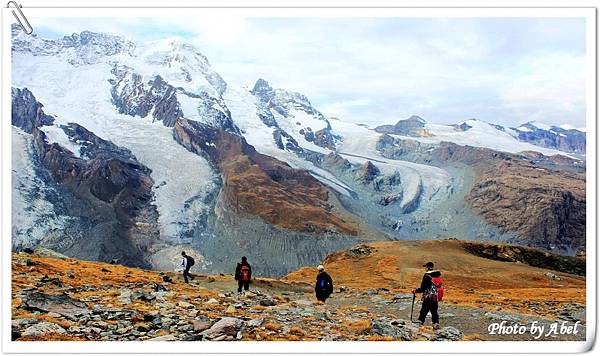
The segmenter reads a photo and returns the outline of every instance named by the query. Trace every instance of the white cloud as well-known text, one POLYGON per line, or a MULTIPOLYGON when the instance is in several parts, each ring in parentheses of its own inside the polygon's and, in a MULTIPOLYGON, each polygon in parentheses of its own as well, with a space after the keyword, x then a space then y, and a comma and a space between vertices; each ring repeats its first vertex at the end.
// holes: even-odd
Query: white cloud
POLYGON ((585 21, 580 19, 486 19, 394 19, 222 18, 204 17, 181 19, 65 19, 61 21, 35 20, 37 28, 59 34, 68 34, 86 29, 116 33, 144 40, 163 37, 180 36, 195 44, 209 59, 213 67, 232 85, 252 86, 258 78, 264 78, 277 87, 302 92, 326 115, 338 116, 345 120, 365 122, 374 125, 396 121, 413 113, 435 122, 453 122, 474 117, 514 126, 531 119, 549 123, 571 123, 577 126, 585 126, 585 77, 583 73, 585 53, 585 21))

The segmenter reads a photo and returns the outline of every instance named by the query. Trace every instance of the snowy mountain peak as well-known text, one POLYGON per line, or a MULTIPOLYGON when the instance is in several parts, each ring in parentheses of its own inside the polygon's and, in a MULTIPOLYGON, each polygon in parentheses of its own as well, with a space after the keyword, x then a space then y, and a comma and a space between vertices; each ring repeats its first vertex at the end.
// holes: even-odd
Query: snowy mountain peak
POLYGON ((35 56, 59 56, 64 57, 71 65, 81 65, 99 63, 104 57, 116 55, 122 53, 131 56, 136 48, 135 43, 120 36, 103 33, 97 33, 89 31, 83 31, 79 34, 75 33, 56 40, 51 40, 42 38, 35 35, 27 35, 22 31, 20 27, 13 24, 11 29, 12 41, 12 48, 13 52, 24 52, 33 54, 35 56))
POLYGON ((227 85, 220 75, 212 69, 208 60, 195 46, 179 38, 168 38, 170 39, 156 41, 152 42, 140 49, 140 55, 145 63, 163 69, 152 74, 159 74, 168 79, 170 83, 177 87, 181 86, 193 91, 205 91, 214 89, 219 96, 225 92, 227 85))
POLYGON ((415 115, 411 115, 406 121, 417 121, 423 124, 426 124, 426 120, 425 120, 419 116, 415 115))
POLYGON ((553 128, 549 125, 535 121, 530 121, 520 126, 521 127, 525 127, 531 129, 537 129, 549 131, 553 128))
POLYGON ((581 128, 576 127, 570 124, 562 124, 558 126, 558 127, 564 130, 576 130, 582 132, 586 132, 586 128, 585 127, 581 128))
POLYGON ((259 78, 251 91, 251 93, 264 102, 268 102, 274 95, 274 91, 270 84, 265 80, 261 78, 259 78))
POLYGON ((298 92, 288 91, 284 89, 274 89, 265 79, 259 78, 255 84, 251 92, 256 97, 263 103, 267 104, 283 117, 288 117, 293 116, 292 111, 298 110, 310 115, 311 115, 320 120, 327 121, 320 111, 314 108, 306 96, 298 92))
POLYGON ((163 40, 155 41, 146 46, 145 57, 148 62, 165 65, 171 67, 177 64, 184 64, 193 67, 198 67, 202 70, 205 70, 211 66, 206 56, 203 55, 196 47, 180 38, 175 37, 163 40))

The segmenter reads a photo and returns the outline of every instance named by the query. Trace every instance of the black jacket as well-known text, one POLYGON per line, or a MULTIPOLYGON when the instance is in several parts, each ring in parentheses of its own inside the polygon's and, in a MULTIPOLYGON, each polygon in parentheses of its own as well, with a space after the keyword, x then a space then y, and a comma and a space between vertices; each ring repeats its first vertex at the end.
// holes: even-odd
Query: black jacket
POLYGON ((431 288, 433 281, 432 283, 432 278, 436 278, 441 276, 441 272, 436 270, 431 270, 433 271, 427 271, 424 275, 421 284, 421 286, 414 291, 417 293, 422 293, 427 290, 431 288))
POLYGON ((246 262, 240 262, 242 263, 238 263, 236 268, 235 275, 235 280, 240 280, 241 278, 241 268, 244 264, 245 265, 249 268, 250 280, 252 276, 252 270, 250 265, 246 262))
POLYGON ((318 274, 316 278, 315 291, 318 297, 319 296, 323 296, 327 297, 333 293, 333 284, 332 279, 327 273, 323 271, 318 274), (320 287, 323 285, 325 287, 320 287))

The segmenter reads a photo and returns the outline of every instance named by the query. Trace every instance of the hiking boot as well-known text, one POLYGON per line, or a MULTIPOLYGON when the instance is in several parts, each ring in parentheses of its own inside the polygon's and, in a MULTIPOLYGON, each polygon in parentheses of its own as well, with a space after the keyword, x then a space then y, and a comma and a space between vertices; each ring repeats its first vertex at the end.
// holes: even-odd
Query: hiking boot
POLYGON ((439 323, 435 323, 437 324, 433 324, 433 328, 434 330, 438 330, 440 327, 439 323))

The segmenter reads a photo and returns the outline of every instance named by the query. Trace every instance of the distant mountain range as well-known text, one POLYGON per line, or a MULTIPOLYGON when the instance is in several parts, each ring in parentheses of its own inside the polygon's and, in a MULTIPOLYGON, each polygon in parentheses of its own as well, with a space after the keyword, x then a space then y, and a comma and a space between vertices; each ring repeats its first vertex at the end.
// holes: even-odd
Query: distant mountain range
POLYGON ((515 144, 513 139, 533 144, 540 147, 549 148, 571 153, 586 154, 586 134, 585 129, 577 129, 568 125, 552 126, 533 121, 528 122, 515 128, 506 127, 474 119, 469 120, 453 125, 430 124, 418 116, 412 116, 407 119, 398 121, 395 125, 382 125, 375 128, 375 132, 412 137, 429 137, 433 138, 437 137, 441 140, 455 141, 456 132, 470 132, 466 135, 459 135, 465 144, 471 143, 475 146, 489 147, 496 149, 511 151, 510 146, 515 144), (489 144, 476 140, 483 135, 497 135, 497 140, 501 140, 505 147, 491 142, 489 144), (468 135, 478 136, 469 143, 468 135), (448 130, 451 126, 454 132, 448 130))
POLYGON ((436 125, 417 117, 373 129, 324 116, 304 94, 276 88, 260 77, 251 89, 232 86, 214 70, 200 50, 182 40, 173 38, 139 44, 118 36, 87 31, 55 40, 26 35, 12 26, 12 162, 13 250, 41 245, 73 257, 104 261, 118 260, 127 265, 158 269, 174 269, 182 249, 198 257, 198 268, 211 272, 230 271, 233 261, 246 254, 261 275, 280 276, 303 266, 320 262, 327 254, 365 241, 458 238, 470 240, 506 241, 571 254, 585 252, 585 134, 578 130, 530 123, 512 129, 471 119, 456 125, 436 125))

